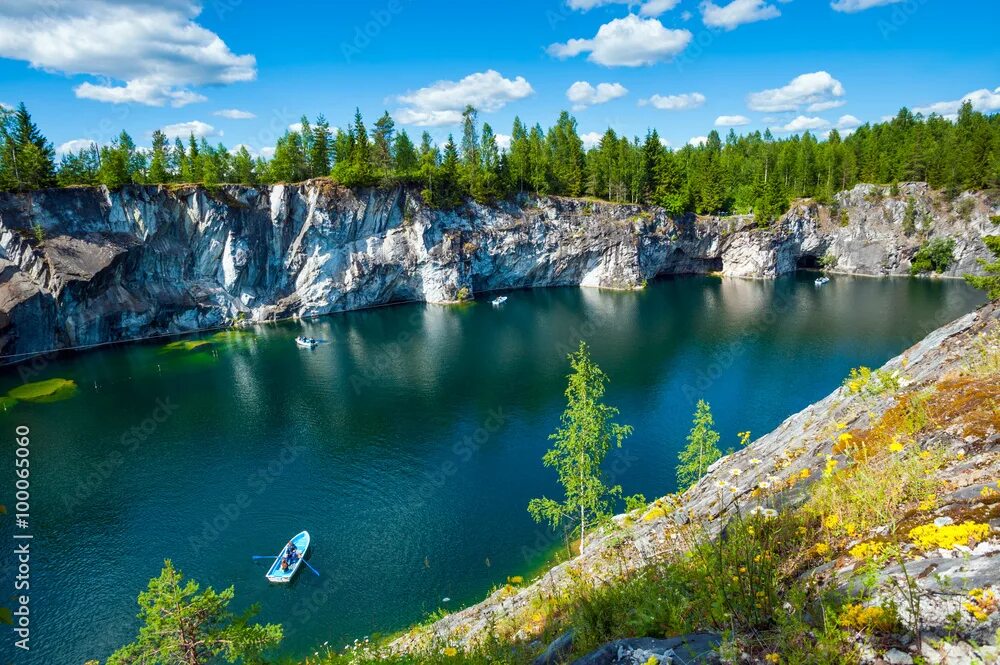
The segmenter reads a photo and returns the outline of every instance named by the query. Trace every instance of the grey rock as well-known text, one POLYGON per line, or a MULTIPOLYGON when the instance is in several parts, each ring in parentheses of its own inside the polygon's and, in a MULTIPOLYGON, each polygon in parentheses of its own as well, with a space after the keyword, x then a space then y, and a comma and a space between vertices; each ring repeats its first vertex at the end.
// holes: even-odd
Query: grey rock
POLYGON ((946 276, 982 270, 975 259, 989 256, 981 237, 996 230, 988 221, 992 209, 984 195, 972 194, 974 211, 968 219, 957 218, 952 205, 920 183, 902 183, 898 197, 888 197, 888 189, 862 185, 837 195, 836 206, 848 212, 848 227, 831 221, 832 209, 807 202, 795 205, 774 227, 760 230, 749 216, 716 218, 672 217, 660 208, 591 202, 558 197, 524 197, 517 202, 486 206, 471 203, 451 212, 425 207, 418 193, 401 188, 348 190, 322 179, 293 185, 219 187, 210 192, 198 187, 128 186, 114 192, 100 186, 0 194, 0 357, 0 362, 47 351, 225 326, 239 319, 259 321, 312 316, 399 301, 449 302, 463 289, 473 294, 502 289, 568 285, 631 290, 660 275, 717 271, 727 276, 770 278, 818 263, 825 255, 836 259, 838 271, 861 274, 905 274, 921 240, 902 233, 900 219, 910 196, 931 222, 928 235, 956 237, 955 263, 946 276), (31 230, 41 224, 46 239, 39 245, 31 230))
POLYGON ((893 648, 886 652, 882 659, 889 665, 912 665, 914 661, 912 657, 907 653, 895 648, 893 648))
POLYGON ((640 638, 626 639, 610 642, 599 649, 575 661, 572 665, 643 665, 651 657, 658 657, 661 663, 673 665, 706 665, 720 663, 716 651, 721 643, 719 635, 712 633, 693 633, 688 635, 667 639, 640 638))
POLYGON ((535 658, 532 665, 557 665, 562 662, 567 653, 572 649, 575 634, 573 630, 564 633, 550 643, 542 654, 535 658))

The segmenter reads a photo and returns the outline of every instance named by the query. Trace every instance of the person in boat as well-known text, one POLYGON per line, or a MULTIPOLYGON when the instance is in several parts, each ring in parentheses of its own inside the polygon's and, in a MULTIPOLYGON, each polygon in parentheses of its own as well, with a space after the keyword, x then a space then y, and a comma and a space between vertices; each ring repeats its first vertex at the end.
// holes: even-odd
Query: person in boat
POLYGON ((289 568, 289 564, 287 559, 283 559, 280 565, 282 572, 287 572, 289 568))

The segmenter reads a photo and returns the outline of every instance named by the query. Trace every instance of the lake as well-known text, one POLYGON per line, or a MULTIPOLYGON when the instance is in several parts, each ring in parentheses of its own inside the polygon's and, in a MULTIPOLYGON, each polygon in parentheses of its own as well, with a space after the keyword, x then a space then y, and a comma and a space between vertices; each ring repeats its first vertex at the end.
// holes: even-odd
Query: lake
MULTIPOLYGON (((763 435, 793 413, 833 391, 854 366, 882 364, 930 331, 984 303, 983 295, 956 281, 836 277, 820 289, 806 273, 770 281, 683 277, 660 280, 633 294, 564 287, 514 292, 501 308, 484 301, 460 307, 411 304, 252 328, 240 333, 183 338, 211 343, 165 350, 168 341, 118 346, 49 361, 31 380, 59 377, 76 380, 79 390, 69 400, 42 404, 20 403, 1 415, 7 459, 11 459, 14 426, 30 425, 32 444, 32 662, 77 664, 106 656, 136 633, 136 597, 168 557, 188 576, 217 589, 235 585, 237 610, 259 602, 261 619, 285 624, 284 651, 301 656, 326 640, 333 644, 406 627, 438 608, 455 609, 479 599, 509 576, 535 572, 561 543, 525 512, 531 497, 556 494, 555 475, 540 462, 564 404, 566 354, 584 338, 612 381, 606 397, 635 432, 607 463, 626 494, 664 495, 674 489, 674 464, 699 397, 711 402, 724 448, 738 445, 737 431, 763 435), (270 586, 252 555, 276 554, 287 539, 303 528, 312 532, 317 577, 305 570, 291 586, 270 586), (314 350, 298 348, 293 339, 300 333, 329 340, 314 350)), ((16 367, 0 373, 0 395, 22 382, 16 367)), ((10 543, 10 520, 2 521, 4 543, 10 543)))

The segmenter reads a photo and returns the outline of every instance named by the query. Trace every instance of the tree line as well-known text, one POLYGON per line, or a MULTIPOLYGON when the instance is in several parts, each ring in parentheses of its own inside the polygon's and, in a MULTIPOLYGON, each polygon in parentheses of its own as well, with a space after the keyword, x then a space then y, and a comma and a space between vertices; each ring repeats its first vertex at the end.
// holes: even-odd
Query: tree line
POLYGON ((861 182, 888 183, 918 180, 951 192, 1000 187, 1000 114, 982 114, 965 102, 954 120, 932 114, 928 118, 904 108, 890 121, 864 125, 846 137, 835 129, 823 140, 810 132, 779 139, 768 130, 739 135, 731 130, 725 138, 713 130, 701 144, 668 149, 654 128, 643 138, 624 136, 609 128, 595 145, 586 149, 574 117, 564 111, 549 129, 514 119, 509 144, 501 149, 495 130, 470 107, 465 110, 458 136, 452 136, 440 147, 426 131, 417 143, 386 113, 368 127, 359 110, 340 132, 321 116, 311 122, 305 117, 277 141, 272 158, 253 156, 245 145, 234 151, 193 136, 171 140, 160 129, 152 133, 150 148, 140 148, 126 131, 105 146, 93 145, 55 160, 55 150, 38 129, 24 104, 0 112, 0 190, 25 190, 55 186, 196 183, 211 187, 225 182, 255 185, 329 177, 347 187, 404 185, 417 186, 429 205, 452 208, 468 198, 487 204, 522 193, 596 197, 607 201, 661 205, 672 213, 751 213, 768 221, 785 212, 791 199, 809 197, 828 202, 835 193, 861 182))

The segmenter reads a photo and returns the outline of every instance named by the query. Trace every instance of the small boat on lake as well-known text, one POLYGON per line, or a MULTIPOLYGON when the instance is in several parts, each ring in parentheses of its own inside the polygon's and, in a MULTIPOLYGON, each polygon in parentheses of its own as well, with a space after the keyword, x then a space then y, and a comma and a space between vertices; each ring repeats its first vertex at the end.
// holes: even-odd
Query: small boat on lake
POLYGON ((499 306, 503 304, 508 300, 508 296, 499 296, 491 301, 492 306, 499 306))
POLYGON ((823 277, 817 278, 814 282, 815 286, 818 287, 822 286, 830 282, 830 278, 826 276, 821 276, 823 277))
POLYGON ((304 348, 314 348, 322 341, 315 338, 301 336, 297 336, 295 340, 297 345, 304 348))
POLYGON ((270 583, 287 583, 292 580, 302 564, 310 544, 310 535, 307 531, 303 531, 295 536, 284 546, 267 573, 266 578, 270 583), (289 557, 291 546, 294 546, 295 553, 289 557), (287 566, 282 566, 282 561, 288 561, 287 566))

